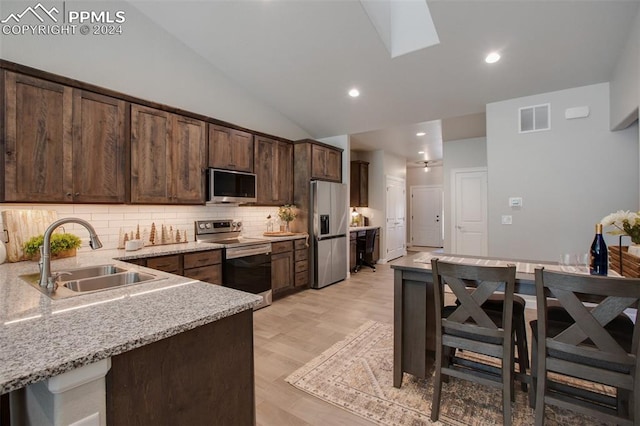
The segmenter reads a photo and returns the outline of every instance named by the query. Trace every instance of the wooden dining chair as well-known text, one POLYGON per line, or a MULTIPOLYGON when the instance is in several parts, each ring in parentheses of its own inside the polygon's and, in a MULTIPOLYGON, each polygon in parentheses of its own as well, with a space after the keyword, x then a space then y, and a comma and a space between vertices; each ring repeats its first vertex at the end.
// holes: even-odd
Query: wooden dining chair
POLYGON ((535 271, 537 306, 537 322, 532 324, 534 353, 534 362, 532 386, 535 390, 535 425, 543 425, 545 421, 545 405, 552 405, 583 413, 604 422, 625 425, 640 424, 640 384, 638 366, 638 350, 639 326, 623 314, 626 308, 637 308, 640 297, 640 279, 617 278, 553 272, 542 268, 535 271), (613 395, 600 392, 590 383, 612 387, 613 395), (575 379, 582 381, 581 387, 575 379))
POLYGON ((502 393, 503 416, 505 425, 511 424, 511 405, 514 389, 514 380, 513 303, 516 269, 514 265, 503 267, 480 266, 443 262, 432 258, 432 270, 434 282, 435 311, 443 314, 435 316, 436 336, 436 355, 433 397, 431 419, 437 421, 439 416, 443 378, 454 377, 501 389, 502 393), (481 307, 494 293, 504 291, 504 301, 501 314, 499 318, 481 307), (444 307, 444 287, 446 283, 460 303, 456 306, 444 307), (457 349, 486 356, 472 359, 468 356, 460 357, 455 354, 457 349), (467 287, 475 287, 470 292, 467 287), (491 358, 498 359, 491 363, 491 358))

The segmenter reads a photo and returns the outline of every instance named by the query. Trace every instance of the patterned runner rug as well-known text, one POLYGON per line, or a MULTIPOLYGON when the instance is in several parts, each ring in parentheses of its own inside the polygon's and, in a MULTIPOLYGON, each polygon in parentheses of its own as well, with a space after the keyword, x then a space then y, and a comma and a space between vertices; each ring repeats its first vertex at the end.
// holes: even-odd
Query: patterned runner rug
MULTIPOLYGON (((402 389, 393 388, 393 330, 391 325, 371 321, 284 379, 294 386, 314 396, 358 415, 380 425, 428 425, 433 424, 456 425, 489 425, 502 424, 501 394, 499 390, 453 378, 443 386, 440 421, 435 423, 430 421, 432 394, 432 380, 422 380, 408 374, 404 375, 402 389)), ((546 407, 546 425, 587 425, 596 424, 593 419, 578 415, 574 412, 546 407)), ((534 410, 529 408, 527 394, 516 385, 516 396, 513 408, 513 425, 529 425, 534 423, 534 410)))

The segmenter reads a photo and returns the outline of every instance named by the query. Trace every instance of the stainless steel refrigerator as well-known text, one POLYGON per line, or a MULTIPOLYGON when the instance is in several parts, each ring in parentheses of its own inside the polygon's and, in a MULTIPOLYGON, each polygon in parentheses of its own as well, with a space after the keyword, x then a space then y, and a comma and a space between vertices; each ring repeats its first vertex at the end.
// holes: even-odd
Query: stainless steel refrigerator
POLYGON ((311 245, 312 255, 312 278, 311 287, 316 288, 321 288, 345 279, 347 274, 347 231, 348 223, 347 188, 346 184, 318 181, 311 181, 310 233, 313 241, 311 245))

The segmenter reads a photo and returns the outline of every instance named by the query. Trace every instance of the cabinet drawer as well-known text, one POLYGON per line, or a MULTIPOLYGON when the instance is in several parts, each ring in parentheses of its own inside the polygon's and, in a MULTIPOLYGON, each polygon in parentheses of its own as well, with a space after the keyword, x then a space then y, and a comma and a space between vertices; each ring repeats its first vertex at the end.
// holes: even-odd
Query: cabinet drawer
POLYGON ((196 268, 198 267, 217 264, 220 264, 222 257, 221 250, 213 250, 209 251, 205 251, 201 252, 189 253, 184 254, 184 269, 196 268))
POLYGON ((279 242, 273 242, 271 243, 272 249, 272 254, 276 254, 291 251, 293 250, 293 241, 281 241, 279 242))
POLYGON ((305 250, 307 249, 306 238, 301 238, 303 239, 298 239, 294 240, 294 246, 295 250, 305 250))
POLYGON ((296 261, 295 264, 295 272, 297 273, 305 271, 309 270, 308 269, 308 263, 305 259, 304 261, 296 261))
POLYGON ((295 260, 298 261, 307 260, 308 258, 308 250, 306 249, 302 250, 296 250, 295 253, 295 260))
POLYGON ((185 269, 183 275, 186 277, 214 284, 222 285, 222 264, 213 265, 195 268, 185 269))
POLYGON ((172 273, 173 272, 180 272, 180 255, 169 255, 171 256, 166 256, 150 258, 147 259, 147 267, 154 269, 172 273))
POLYGON ((297 272, 295 275, 295 287, 308 285, 309 275, 308 271, 303 271, 301 272, 297 272))

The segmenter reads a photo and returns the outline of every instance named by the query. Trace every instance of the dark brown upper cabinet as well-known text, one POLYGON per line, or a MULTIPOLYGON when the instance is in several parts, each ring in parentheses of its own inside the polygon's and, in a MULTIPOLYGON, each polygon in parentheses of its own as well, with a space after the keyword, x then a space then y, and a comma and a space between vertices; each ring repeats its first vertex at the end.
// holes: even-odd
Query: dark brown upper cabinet
POLYGON ((4 115, 5 130, 4 169, 4 201, 37 202, 57 202, 116 203, 125 201, 126 102, 120 100, 33 77, 6 71, 4 79, 5 102, 4 115))
POLYGON ((358 161, 351 161, 350 180, 350 206, 355 207, 368 207, 368 182, 369 184, 368 169, 369 163, 367 162, 356 160, 358 161))
POLYGON ((209 159, 208 163, 209 167, 246 172, 254 172, 254 139, 251 133, 212 124, 209 124, 209 159))
POLYGON ((156 109, 138 105, 132 105, 131 110, 131 203, 184 204, 204 204, 204 179, 206 136, 206 124, 202 121, 156 109))
POLYGON ((313 179, 317 179, 340 182, 342 181, 342 150, 336 149, 322 145, 312 144, 311 149, 312 166, 311 171, 311 176, 313 179))
POLYGON ((292 144, 256 135, 255 140, 254 152, 255 172, 257 176, 257 204, 264 205, 278 205, 291 204, 293 199, 293 148, 292 144))

